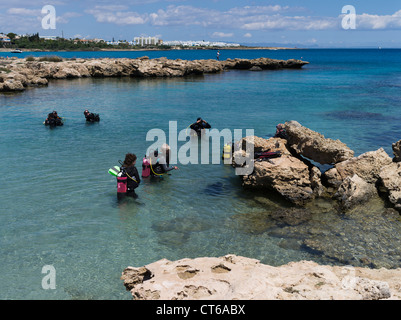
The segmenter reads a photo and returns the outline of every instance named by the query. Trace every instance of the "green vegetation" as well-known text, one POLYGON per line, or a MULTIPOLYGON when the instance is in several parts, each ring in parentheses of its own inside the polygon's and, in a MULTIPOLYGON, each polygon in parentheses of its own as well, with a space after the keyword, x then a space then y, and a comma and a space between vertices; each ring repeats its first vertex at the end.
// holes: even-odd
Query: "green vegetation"
MULTIPOLYGON (((103 41, 88 41, 76 38, 77 39, 71 39, 57 38, 53 40, 47 40, 39 37, 39 33, 34 33, 36 34, 22 36, 18 38, 15 33, 8 33, 7 35, 11 41, 11 48, 29 49, 33 49, 53 51, 65 50, 68 51, 95 51, 103 49, 143 49, 143 47, 130 45, 128 42, 122 42, 117 45, 112 45, 107 43, 103 41)), ((148 49, 169 49, 169 46, 149 46, 148 49)))
POLYGON ((43 56, 39 58, 39 61, 43 61, 56 62, 61 62, 64 60, 61 57, 53 55, 54 56, 43 56))

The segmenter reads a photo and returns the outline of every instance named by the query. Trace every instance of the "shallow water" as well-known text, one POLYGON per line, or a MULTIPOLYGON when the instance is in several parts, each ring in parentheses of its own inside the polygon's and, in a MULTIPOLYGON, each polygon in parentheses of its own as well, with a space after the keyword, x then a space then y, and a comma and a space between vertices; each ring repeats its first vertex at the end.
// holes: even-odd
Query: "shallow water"
MULTIPOLYGON (((152 142, 145 139, 149 129, 159 128, 168 132, 169 121, 177 121, 179 131, 184 129, 199 116, 208 120, 215 129, 255 129, 255 135, 266 137, 273 135, 277 123, 294 119, 328 137, 341 140, 358 154, 383 147, 391 156, 391 144, 401 138, 399 122, 401 118, 401 50, 302 50, 281 52, 282 59, 301 56, 312 63, 303 69, 259 72, 231 71, 219 74, 175 79, 87 79, 51 81, 48 88, 34 88, 20 94, 0 95, 1 175, 0 256, 1 299, 130 299, 119 277, 126 266, 140 266, 164 258, 174 260, 186 257, 219 256, 231 253, 259 259, 264 263, 275 265, 306 259, 324 263, 361 265, 373 267, 401 267, 399 244, 400 220, 392 211, 386 210, 382 200, 376 199, 363 210, 344 215, 339 213, 330 201, 320 200, 302 211, 291 208, 274 195, 243 190, 232 168, 219 164, 178 165, 180 169, 155 184, 145 180, 137 190, 139 199, 117 204, 115 179, 106 172, 129 152, 135 152, 140 160, 152 142), (42 266, 49 264, 56 268, 57 290, 42 290, 42 266), (42 124, 47 113, 55 109, 66 119, 64 127, 50 129, 42 124), (85 123, 83 113, 84 108, 100 114, 101 122, 90 125, 85 123)), ((251 58, 266 55, 257 50, 240 53, 251 58)), ((280 53, 275 51, 272 56, 280 59, 280 53)), ((192 58, 198 58, 198 52, 192 52, 192 58)))

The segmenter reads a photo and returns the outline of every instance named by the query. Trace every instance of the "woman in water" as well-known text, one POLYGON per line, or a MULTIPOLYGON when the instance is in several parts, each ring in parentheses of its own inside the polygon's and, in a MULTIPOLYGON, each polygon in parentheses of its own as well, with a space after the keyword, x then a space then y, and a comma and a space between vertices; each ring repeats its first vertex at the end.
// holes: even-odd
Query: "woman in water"
POLYGON ((137 198, 137 194, 135 193, 135 189, 140 185, 140 179, 138 171, 135 166, 137 158, 135 154, 127 153, 124 161, 121 168, 121 172, 117 178, 117 196, 118 200, 128 197, 137 198))

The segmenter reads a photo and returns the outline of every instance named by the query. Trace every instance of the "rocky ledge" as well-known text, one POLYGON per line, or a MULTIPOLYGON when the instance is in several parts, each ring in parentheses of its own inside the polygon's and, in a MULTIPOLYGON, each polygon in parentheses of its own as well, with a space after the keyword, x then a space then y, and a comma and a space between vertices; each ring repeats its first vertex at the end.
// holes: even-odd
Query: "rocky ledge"
POLYGON ((127 267, 123 272, 121 277, 127 290, 131 292, 133 299, 138 300, 209 300, 213 299, 222 300, 365 300, 393 299, 398 301, 401 297, 400 284, 401 269, 369 269, 356 267, 324 266, 308 261, 292 262, 286 265, 275 267, 263 264, 258 260, 232 255, 216 258, 209 257, 171 261, 164 259, 139 268, 127 267))
POLYGON ((100 59, 63 59, 59 58, 54 61, 41 61, 41 59, 31 61, 13 58, 0 60, 0 92, 9 92, 22 91, 31 86, 47 85, 50 79, 68 79, 86 77, 180 77, 190 75, 200 75, 208 73, 217 73, 226 70, 236 69, 257 71, 264 70, 273 70, 287 68, 300 68, 309 62, 291 59, 289 60, 278 60, 266 58, 260 58, 251 60, 245 59, 228 59, 224 61, 210 60, 170 60, 166 58, 149 59, 148 57, 140 57, 142 58, 132 59, 125 58, 115 59, 106 58, 100 59))
MULTIPOLYGON (((303 126, 295 121, 290 121, 283 124, 287 134, 287 139, 277 138, 264 139, 257 137, 247 137, 237 142, 241 146, 239 151, 244 157, 246 143, 253 143, 255 152, 270 150, 281 152, 281 157, 270 159, 266 161, 255 161, 253 173, 241 177, 243 186, 264 190, 268 193, 274 191, 293 204, 301 206, 318 197, 328 197, 338 200, 340 208, 344 210, 349 210, 360 204, 366 203, 369 199, 376 195, 384 196, 397 210, 401 211, 401 173, 400 150, 401 140, 393 144, 394 158, 392 158, 381 148, 375 151, 370 151, 355 157, 353 151, 340 141, 326 138, 321 134, 303 126), (316 163, 325 164, 331 164, 331 168, 323 172, 315 165, 316 163)), ((235 166, 235 152, 233 158, 233 166, 235 166)))

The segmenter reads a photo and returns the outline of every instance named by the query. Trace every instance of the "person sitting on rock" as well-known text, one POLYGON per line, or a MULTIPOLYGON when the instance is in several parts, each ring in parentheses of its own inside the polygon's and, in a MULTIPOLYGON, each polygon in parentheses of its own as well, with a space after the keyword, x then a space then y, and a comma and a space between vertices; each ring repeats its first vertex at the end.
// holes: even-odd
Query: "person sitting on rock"
POLYGON ((278 124, 276 127, 276 132, 274 137, 277 138, 287 139, 287 134, 283 124, 278 124))
POLYGON ((208 129, 211 128, 211 125, 201 118, 199 117, 196 122, 190 125, 190 128, 196 132, 198 136, 201 136, 204 130, 204 129, 208 129))
POLYGON ((99 114, 89 112, 87 109, 84 111, 84 115, 85 117, 87 122, 96 122, 100 121, 100 119, 99 114))

